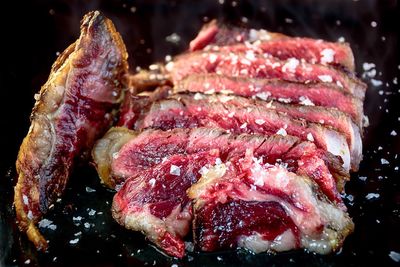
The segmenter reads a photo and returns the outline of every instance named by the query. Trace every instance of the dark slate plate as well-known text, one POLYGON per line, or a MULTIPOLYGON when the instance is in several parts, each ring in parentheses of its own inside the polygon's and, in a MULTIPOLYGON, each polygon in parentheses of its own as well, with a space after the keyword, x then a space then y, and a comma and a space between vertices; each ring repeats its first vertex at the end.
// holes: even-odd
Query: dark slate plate
POLYGON ((175 263, 179 266, 358 266, 377 265, 385 266, 398 264, 400 249, 400 178, 399 174, 400 132, 399 93, 400 87, 399 30, 400 14, 397 0, 322 1, 303 0, 299 1, 186 1, 134 1, 110 0, 98 1, 36 0, 26 4, 14 0, 1 10, 2 40, 0 93, 3 128, 1 132, 0 189, 0 266, 30 265, 35 266, 170 266, 175 263), (15 173, 13 166, 19 146, 29 127, 28 119, 33 103, 33 96, 45 81, 56 55, 77 38, 80 19, 88 10, 99 9, 112 19, 123 36, 129 50, 131 66, 144 66, 184 50, 204 21, 216 18, 232 23, 260 27, 293 35, 335 40, 343 38, 350 43, 355 53, 358 72, 369 85, 365 107, 370 123, 364 137, 364 158, 359 173, 355 173, 346 187, 346 201, 356 226, 355 232, 347 238, 342 250, 334 255, 320 256, 300 251, 273 255, 265 254, 253 255, 240 250, 216 253, 189 253, 182 261, 166 257, 149 244, 141 234, 124 230, 113 221, 110 214, 110 205, 113 193, 100 185, 95 171, 89 167, 78 167, 71 180, 64 198, 46 217, 54 222, 57 230, 45 229, 44 234, 51 241, 48 253, 37 253, 28 241, 16 230, 11 203, 15 173), (78 243, 70 244, 75 238, 78 243))

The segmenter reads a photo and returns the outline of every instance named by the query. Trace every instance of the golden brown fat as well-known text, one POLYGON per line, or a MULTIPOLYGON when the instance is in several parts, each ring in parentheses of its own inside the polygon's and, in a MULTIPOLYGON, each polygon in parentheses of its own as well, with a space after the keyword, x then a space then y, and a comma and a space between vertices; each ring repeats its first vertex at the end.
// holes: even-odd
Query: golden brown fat
MULTIPOLYGON (((85 15, 81 23, 81 34, 78 41, 69 46, 57 59, 53 65, 48 80, 42 87, 40 91, 40 95, 33 109, 31 117, 32 125, 27 135, 22 142, 18 156, 17 164, 18 182, 14 189, 14 203, 19 229, 27 234, 27 237, 33 242, 37 249, 46 250, 48 245, 46 240, 41 234, 36 226, 42 215, 45 211, 41 210, 39 214, 35 214, 31 217, 25 212, 24 193, 28 195, 29 201, 35 205, 40 205, 40 192, 38 185, 40 179, 40 175, 46 171, 47 164, 52 161, 53 154, 51 151, 51 147, 54 141, 54 132, 50 129, 52 128, 50 120, 54 119, 58 108, 61 104, 65 88, 58 86, 64 84, 68 76, 70 65, 74 63, 73 59, 79 58, 83 48, 79 46, 81 42, 90 42, 86 35, 93 33, 88 32, 88 28, 93 27, 94 23, 100 21, 110 38, 118 48, 121 54, 122 62, 121 68, 126 70, 128 66, 126 61, 128 56, 121 37, 110 20, 102 16, 98 10, 85 15), (45 126, 49 126, 48 130, 45 126)), ((56 186, 61 192, 64 187, 67 179, 58 179, 60 183, 56 186)), ((66 176, 69 174, 70 166, 64 167, 66 176)), ((62 175, 59 171, 55 171, 53 175, 62 175)), ((96 34, 103 34, 102 31, 96 34)))
POLYGON ((94 161, 97 171, 102 182, 107 186, 114 189, 116 185, 113 179, 112 180, 111 166, 113 155, 119 151, 123 145, 127 143, 130 140, 137 136, 138 133, 123 127, 113 127, 105 134, 103 138, 99 139, 94 146, 92 152, 92 157, 94 161))

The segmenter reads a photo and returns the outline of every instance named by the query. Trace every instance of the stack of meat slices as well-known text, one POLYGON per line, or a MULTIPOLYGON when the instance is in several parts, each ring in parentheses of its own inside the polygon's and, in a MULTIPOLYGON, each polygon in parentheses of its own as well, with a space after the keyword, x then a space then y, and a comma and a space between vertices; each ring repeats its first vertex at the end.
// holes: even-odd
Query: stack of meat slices
POLYGON ((356 171, 362 158, 362 133, 363 103, 366 86, 355 77, 353 55, 349 45, 305 38, 294 38, 266 31, 224 27, 212 22, 204 27, 190 45, 190 51, 178 56, 165 65, 152 66, 148 72, 139 73, 131 78, 132 87, 126 96, 121 111, 118 127, 113 128, 94 146, 93 157, 101 179, 107 186, 118 189, 113 202, 113 215, 117 222, 129 229, 143 232, 147 238, 169 255, 183 258, 185 251, 185 238, 191 230, 195 248, 201 251, 214 251, 240 247, 256 252, 271 251, 276 252, 302 248, 318 253, 325 254, 337 250, 354 227, 340 195, 351 171, 356 171))

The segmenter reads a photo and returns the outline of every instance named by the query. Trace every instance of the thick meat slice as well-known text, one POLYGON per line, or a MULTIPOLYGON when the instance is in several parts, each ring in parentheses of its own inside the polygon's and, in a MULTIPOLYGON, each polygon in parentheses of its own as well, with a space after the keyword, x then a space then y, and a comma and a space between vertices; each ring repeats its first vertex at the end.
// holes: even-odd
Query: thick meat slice
MULTIPOLYGON (((249 133, 272 134, 278 133, 284 135, 288 134, 299 137, 303 140, 312 140, 320 147, 333 154, 339 156, 343 159, 345 169, 349 171, 350 165, 350 151, 345 136, 334 130, 315 123, 309 123, 302 120, 298 120, 265 106, 265 101, 254 105, 245 106, 246 99, 242 98, 238 101, 233 102, 233 98, 240 99, 240 97, 229 96, 229 97, 224 96, 229 103, 224 103, 224 100, 220 101, 217 96, 193 96, 177 95, 172 99, 168 99, 155 102, 149 107, 149 111, 136 121, 134 128, 141 129, 152 127, 166 130, 174 128, 215 127, 222 128, 235 133, 249 133)), ((352 168, 357 170, 361 155, 351 158, 352 168)))
POLYGON ((348 178, 338 165, 340 164, 337 159, 316 148, 314 144, 307 142, 299 142, 299 139, 291 136, 284 137, 279 135, 268 136, 243 134, 239 135, 229 134, 222 130, 201 128, 191 129, 175 129, 171 131, 147 130, 137 135, 132 131, 130 138, 126 139, 124 145, 120 146, 120 142, 113 137, 119 132, 126 135, 124 128, 113 128, 96 145, 93 152, 96 165, 111 171, 107 177, 100 176, 103 180, 111 181, 111 188, 121 184, 128 178, 136 176, 141 170, 153 167, 172 155, 181 154, 191 154, 219 148, 221 160, 243 157, 247 149, 252 150, 257 157, 262 157, 265 163, 283 162, 291 171, 309 176, 316 181, 326 195, 343 208, 344 207, 337 189, 342 190, 344 181, 348 178), (328 168, 337 171, 338 187, 328 168), (122 147, 118 152, 112 148, 118 146, 122 147), (103 145, 108 143, 108 147, 103 145))
POLYGON ((165 66, 166 73, 169 73, 171 81, 175 84, 189 75, 200 74, 214 73, 227 76, 240 76, 254 78, 279 79, 286 81, 302 83, 314 83, 318 82, 331 83, 335 84, 344 91, 352 94, 359 99, 363 100, 365 96, 366 85, 358 79, 351 73, 346 73, 337 69, 327 66, 302 62, 296 58, 292 58, 285 60, 280 60, 267 54, 259 55, 252 53, 228 53, 218 52, 198 51, 179 56, 165 66))
POLYGON ((229 77, 212 74, 206 75, 192 75, 175 84, 174 89, 174 93, 183 92, 218 93, 231 94, 248 97, 256 97, 265 100, 276 100, 285 103, 293 103, 305 105, 312 105, 338 109, 343 112, 349 114, 358 126, 361 127, 363 116, 363 104, 361 100, 345 92, 336 85, 324 83, 311 83, 307 84, 287 82, 274 79, 254 79, 234 77, 229 77))
POLYGON ((268 250, 277 251, 284 251, 296 248, 302 248, 322 254, 330 253, 340 247, 344 239, 353 229, 353 224, 347 213, 338 208, 325 198, 307 177, 294 174, 281 166, 262 164, 260 160, 247 153, 246 158, 218 165, 203 174, 202 178, 188 190, 188 195, 194 202, 193 210, 195 218, 193 225, 195 244, 202 251, 212 251, 235 247, 244 247, 257 253, 268 250), (265 208, 265 213, 260 212, 265 208))
POLYGON ((310 63, 315 63, 337 65, 347 67, 350 71, 354 71, 354 57, 350 46, 346 43, 335 43, 309 38, 300 38, 296 37, 292 38, 279 33, 274 33, 263 30, 248 29, 222 26, 217 24, 215 20, 203 26, 195 39, 190 42, 190 51, 200 50, 201 49, 226 51, 236 53, 246 51, 250 49, 262 53, 267 53, 272 55, 281 59, 295 58, 302 59, 310 63))
POLYGON ((126 182, 114 197, 112 208, 112 212, 113 216, 118 223, 131 230, 143 232, 147 238, 168 254, 180 258, 184 256, 185 248, 183 238, 188 234, 192 220, 192 213, 191 204, 185 191, 201 176, 199 172, 203 167, 214 164, 218 157, 218 151, 208 151, 190 155, 174 155, 166 159, 161 163, 155 166, 141 171, 136 175, 127 180, 126 182))
POLYGON ((121 91, 121 77, 127 70, 127 54, 122 39, 113 26, 112 22, 96 11, 88 13, 82 20, 81 34, 78 40, 64 51, 53 65, 49 78, 41 90, 31 116, 32 123, 28 133, 21 146, 16 165, 19 176, 15 191, 15 203, 17 218, 21 231, 26 232, 30 240, 39 248, 45 249, 47 245, 46 241, 41 235, 35 225, 53 202, 62 194, 73 166, 73 161, 91 148, 95 140, 105 132, 111 125, 114 110, 119 102, 121 91))

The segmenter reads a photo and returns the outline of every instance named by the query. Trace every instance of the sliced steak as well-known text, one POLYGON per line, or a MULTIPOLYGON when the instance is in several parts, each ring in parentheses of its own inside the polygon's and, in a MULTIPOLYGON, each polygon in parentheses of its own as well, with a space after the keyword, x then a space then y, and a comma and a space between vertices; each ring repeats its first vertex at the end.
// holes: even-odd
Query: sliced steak
POLYGON ((257 157, 262 157, 265 163, 274 164, 281 161, 291 171, 309 176, 316 181, 326 195, 340 206, 345 208, 338 192, 337 187, 341 190, 343 182, 349 178, 339 167, 340 162, 335 158, 321 150, 316 148, 314 144, 307 142, 300 142, 298 138, 288 136, 284 137, 279 135, 268 136, 243 134, 239 135, 229 134, 222 130, 202 128, 190 129, 175 129, 171 131, 147 130, 137 135, 133 131, 120 147, 120 141, 114 138, 119 132, 127 137, 125 128, 114 128, 107 133, 103 139, 97 143, 94 149, 95 164, 103 169, 109 169, 110 176, 101 178, 107 181, 111 180, 113 186, 120 185, 128 178, 137 176, 141 170, 153 167, 172 155, 181 154, 191 154, 214 149, 219 149, 221 160, 227 160, 233 158, 239 158, 245 155, 246 150, 252 150, 257 157), (340 180, 338 186, 329 171, 328 167, 335 169, 340 180), (121 147, 118 152, 112 148, 121 147), (107 147, 101 144, 108 144, 107 147))
POLYGON ((255 79, 235 77, 230 77, 212 74, 206 75, 191 75, 174 85, 174 92, 197 92, 209 94, 218 93, 231 94, 248 97, 256 97, 263 100, 276 100, 285 103, 290 103, 301 104, 307 106, 319 106, 331 108, 335 108, 345 113, 350 115, 357 125, 361 128, 363 116, 363 104, 361 100, 354 97, 350 94, 345 92, 336 85, 324 83, 311 83, 307 84, 287 82, 274 79, 255 79))
POLYGON ((165 67, 166 73, 169 73, 171 79, 174 84, 190 75, 197 74, 201 74, 214 73, 227 76, 256 78, 279 79, 286 81, 302 83, 311 83, 322 82, 331 84, 335 84, 344 91, 352 94, 359 99, 363 100, 365 96, 366 85, 358 79, 351 73, 346 73, 337 69, 328 66, 308 63, 292 58, 285 60, 280 60, 267 54, 259 55, 252 53, 229 53, 217 52, 199 51, 181 55, 175 58, 173 62, 168 63, 165 67))
MULTIPOLYGON (((343 160, 345 169, 349 171, 350 165, 350 151, 345 136, 334 130, 315 123, 309 123, 303 120, 298 120, 294 118, 267 107, 264 102, 257 103, 253 106, 246 106, 241 104, 247 100, 243 98, 234 105, 231 97, 241 99, 237 97, 230 96, 231 100, 229 104, 219 101, 216 97, 215 101, 210 101, 214 96, 203 96, 196 99, 196 95, 193 97, 187 97, 178 94, 175 98, 158 101, 153 103, 148 109, 149 111, 136 121, 134 129, 142 129, 150 127, 166 130, 176 128, 215 127, 228 130, 234 133, 256 133, 268 135, 277 133, 284 135, 288 134, 299 137, 303 140, 310 140, 315 142, 318 146, 335 155, 340 156, 343 160)), ((357 169, 361 156, 351 158, 352 169, 357 169)))
POLYGON ((332 252, 339 248, 347 235, 353 231, 354 224, 346 213, 338 208, 325 198, 307 177, 294 174, 281 166, 262 164, 260 160, 247 153, 246 158, 218 165, 205 172, 199 181, 188 190, 189 197, 194 201, 193 210, 195 219, 193 225, 194 236, 196 247, 203 251, 212 251, 237 247, 244 247, 257 253, 264 251, 284 251, 297 248, 304 248, 310 251, 325 254, 332 252))
POLYGON ((114 197, 112 208, 112 214, 116 221, 123 226, 128 229, 136 231, 142 231, 150 241, 154 243, 169 255, 180 258, 184 256, 185 246, 183 239, 189 232, 192 219, 192 213, 191 204, 186 192, 189 187, 196 182, 200 175, 199 171, 204 167, 214 163, 218 157, 218 151, 208 151, 187 155, 173 155, 159 164, 152 167, 141 169, 137 174, 126 181, 122 187, 114 197))
POLYGON ((106 18, 97 11, 88 13, 82 20, 80 38, 59 56, 53 66, 48 80, 41 89, 31 115, 31 127, 20 148, 16 165, 18 175, 18 182, 15 188, 15 204, 17 219, 20 230, 27 233, 29 239, 35 244, 38 249, 43 249, 47 248, 47 242, 39 232, 35 225, 56 199, 62 195, 74 164, 74 160, 90 150, 95 140, 101 136, 112 125, 114 110, 118 107, 121 91, 121 80, 128 68, 127 61, 127 53, 121 37, 116 31, 111 21, 106 18))
POLYGON ((217 24, 215 20, 204 26, 195 39, 190 42, 190 51, 203 49, 208 50, 227 51, 235 53, 246 51, 250 49, 262 53, 267 53, 281 59, 286 59, 293 58, 302 59, 310 63, 330 64, 336 66, 345 66, 349 71, 354 71, 354 56, 348 43, 339 43, 327 42, 322 40, 307 38, 290 37, 279 33, 274 33, 263 30, 248 29, 222 26, 217 24))

